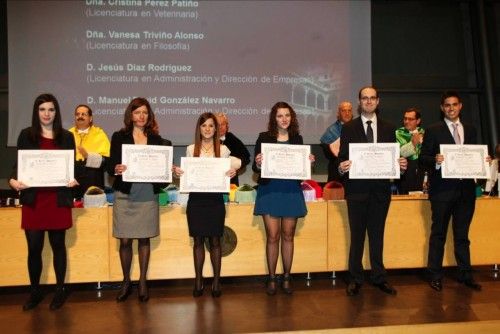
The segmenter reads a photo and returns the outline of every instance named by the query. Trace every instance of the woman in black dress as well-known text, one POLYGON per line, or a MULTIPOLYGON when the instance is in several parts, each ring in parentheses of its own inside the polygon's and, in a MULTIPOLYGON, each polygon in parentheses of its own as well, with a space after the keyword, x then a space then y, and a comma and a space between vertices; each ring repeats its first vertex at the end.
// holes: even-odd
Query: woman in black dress
MULTIPOLYGON (((193 297, 200 297, 203 293, 204 286, 202 273, 205 258, 204 239, 208 238, 210 246, 210 255, 214 276, 212 284, 212 296, 217 297, 221 296, 220 283, 221 257, 221 251, 220 238, 222 237, 225 217, 225 208, 222 193, 208 193, 190 192, 187 207, 187 216, 189 232, 194 241, 193 252, 195 272, 195 284, 193 292, 193 297)), ((187 157, 218 157, 226 158, 230 157, 230 150, 225 146, 220 144, 218 124, 215 115, 211 113, 205 113, 199 116, 196 126, 195 139, 195 143, 187 147, 186 154, 187 157)), ((241 164, 240 159, 231 157, 231 169, 225 173, 229 177, 234 177, 241 164)), ((182 169, 174 165, 173 170, 174 174, 178 177, 183 174, 182 169)))

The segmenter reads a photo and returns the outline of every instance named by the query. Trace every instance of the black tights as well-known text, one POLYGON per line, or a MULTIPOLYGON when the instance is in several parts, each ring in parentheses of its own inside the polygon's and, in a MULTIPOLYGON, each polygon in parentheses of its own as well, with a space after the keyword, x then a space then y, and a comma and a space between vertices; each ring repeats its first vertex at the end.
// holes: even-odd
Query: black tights
MULTIPOLYGON (((25 234, 28 247, 28 268, 31 286, 31 287, 35 289, 39 287, 40 279, 43 265, 42 260, 42 253, 44 242, 45 230, 25 230, 25 234)), ((67 258, 65 242, 65 234, 66 230, 47 230, 53 254, 53 265, 56 277, 56 283, 58 287, 63 287, 66 273, 67 262, 67 258)))
MULTIPOLYGON (((139 285, 140 289, 144 289, 146 285, 147 273, 149 263, 150 251, 150 238, 138 238, 138 250, 139 262, 140 274, 139 285)), ((133 239, 129 238, 121 238, 119 251, 122 270, 123 274, 123 278, 124 282, 130 282, 130 272, 132 260, 133 253, 132 249, 132 245, 133 239)))
MULTIPOLYGON (((193 253, 195 272, 195 288, 199 290, 203 287, 203 267, 205 259, 205 254, 204 243, 205 237, 193 237, 194 240, 193 253)), ((212 286, 213 290, 218 290, 220 284, 221 258, 221 252, 220 237, 208 237, 209 242, 210 246, 210 258, 212 266, 214 276, 212 286)))
POLYGON ((294 249, 294 238, 297 221, 297 218, 293 217, 275 217, 268 215, 263 215, 266 232, 266 252, 268 271, 270 276, 275 276, 278 257, 279 253, 280 240, 281 238, 281 252, 284 274, 289 275, 291 271, 294 249))

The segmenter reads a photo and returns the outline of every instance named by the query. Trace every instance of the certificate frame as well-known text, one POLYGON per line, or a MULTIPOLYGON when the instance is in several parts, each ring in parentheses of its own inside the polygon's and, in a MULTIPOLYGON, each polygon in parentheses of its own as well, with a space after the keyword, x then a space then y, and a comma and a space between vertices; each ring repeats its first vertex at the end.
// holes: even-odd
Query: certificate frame
POLYGON ((51 187, 68 186, 69 182, 74 179, 74 150, 18 150, 17 180, 25 184, 30 187, 51 187))
POLYGON ((122 176, 123 181, 130 182, 143 182, 151 183, 149 182, 167 183, 172 182, 173 146, 155 145, 146 145, 122 144, 122 164, 127 167, 122 176))
POLYGON ((309 158, 311 151, 310 145, 277 144, 271 143, 261 143, 261 151, 263 158, 261 168, 261 178, 287 179, 294 180, 307 180, 311 179, 311 162, 309 158))
POLYGON ((490 178, 490 170, 488 162, 486 162, 486 158, 488 155, 488 150, 487 145, 483 145, 467 144, 463 145, 451 144, 440 144, 440 152, 444 157, 441 167, 442 178, 469 179, 486 179, 490 178))
POLYGON ((398 143, 349 143, 349 158, 352 162, 349 172, 349 179, 400 179, 400 168, 398 159, 400 158, 400 147, 398 143))
POLYGON ((183 193, 188 192, 217 193, 228 193, 230 190, 230 178, 225 174, 231 167, 231 158, 200 157, 181 157, 181 169, 185 172, 181 175, 180 182, 180 187, 179 191, 183 193))

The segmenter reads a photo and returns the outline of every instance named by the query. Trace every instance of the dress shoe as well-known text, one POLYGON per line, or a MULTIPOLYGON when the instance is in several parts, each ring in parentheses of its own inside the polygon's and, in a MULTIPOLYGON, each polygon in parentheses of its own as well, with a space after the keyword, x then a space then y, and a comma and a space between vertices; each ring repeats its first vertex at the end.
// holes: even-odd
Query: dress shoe
POLYGON ((442 281, 439 279, 435 280, 431 280, 429 283, 430 287, 436 291, 442 291, 443 286, 442 285, 442 281))
POLYGON ((60 287, 58 288, 57 288, 54 296, 49 306, 50 310, 56 310, 62 307, 66 300, 67 296, 67 291, 64 287, 60 287))
POLYGON ((141 302, 147 302, 149 299, 149 293, 147 284, 144 281, 143 283, 139 282, 138 295, 138 300, 141 302))
POLYGON ((276 290, 277 279, 275 275, 270 275, 267 280, 266 293, 267 295, 272 296, 276 294, 276 290))
POLYGON ((361 284, 359 283, 354 282, 350 282, 347 287, 346 290, 347 295, 350 296, 355 296, 359 294, 361 288, 361 284))
POLYGON ((30 310, 36 307, 43 299, 43 295, 39 288, 31 290, 29 299, 25 302, 23 306, 23 310, 26 311, 30 310))
POLYGON ((130 281, 123 281, 116 299, 117 302, 124 302, 128 297, 131 293, 132 287, 132 285, 130 281))
POLYGON ((482 288, 480 284, 476 283, 473 279, 468 279, 470 280, 465 280, 461 282, 467 287, 477 291, 481 291, 482 288))
POLYGON ((291 287, 291 278, 290 274, 285 274, 283 277, 283 278, 281 286, 282 289, 285 294, 289 295, 293 294, 293 290, 291 287))
POLYGON ((390 285, 386 282, 381 282, 383 283, 372 284, 381 290, 383 292, 387 294, 394 295, 398 294, 397 293, 396 289, 395 289, 390 285))

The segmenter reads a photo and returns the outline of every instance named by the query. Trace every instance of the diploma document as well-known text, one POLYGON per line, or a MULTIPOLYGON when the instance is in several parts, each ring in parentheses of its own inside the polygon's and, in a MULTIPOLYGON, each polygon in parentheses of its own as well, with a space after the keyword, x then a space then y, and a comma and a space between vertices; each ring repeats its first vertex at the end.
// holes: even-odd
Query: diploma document
POLYGON ((153 182, 166 183, 172 181, 173 146, 149 145, 122 144, 122 164, 126 166, 126 170, 122 175, 123 181, 130 182, 153 182))
POLYGON ((261 143, 261 151, 263 158, 261 168, 261 177, 264 178, 286 179, 303 180, 307 180, 311 179, 311 163, 309 156, 311 151, 309 145, 272 144, 266 143, 261 143))
POLYGON ((181 175, 180 182, 180 192, 216 192, 227 193, 230 189, 230 178, 225 174, 231 167, 231 159, 229 158, 188 157, 181 157, 181 169, 185 172, 181 175))
POLYGON ((400 179, 400 168, 398 160, 400 157, 400 147, 398 143, 349 143, 349 158, 352 162, 349 172, 349 179, 400 179))
POLYGON ((17 179, 30 187, 46 187, 67 186, 70 181, 74 179, 74 150, 18 150, 18 172, 17 179))
POLYGON ((488 162, 485 160, 488 154, 486 145, 464 145, 442 144, 440 147, 440 153, 444 156, 444 160, 441 165, 442 177, 445 178, 451 178, 474 179, 472 178, 485 179, 490 178, 490 170, 488 162))

